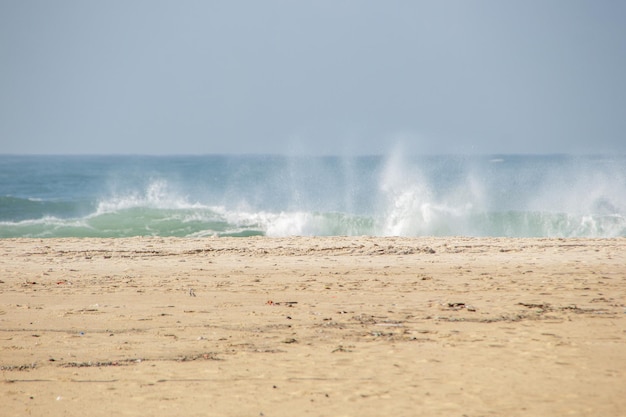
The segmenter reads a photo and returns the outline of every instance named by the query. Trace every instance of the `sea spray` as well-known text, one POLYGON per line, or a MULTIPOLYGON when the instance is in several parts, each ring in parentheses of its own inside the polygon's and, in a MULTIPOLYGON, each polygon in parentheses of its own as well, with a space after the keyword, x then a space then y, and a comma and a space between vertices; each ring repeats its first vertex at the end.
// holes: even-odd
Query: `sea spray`
POLYGON ((432 205, 433 195, 425 179, 417 166, 409 166, 398 149, 388 158, 381 173, 379 189, 382 195, 383 211, 381 234, 386 235, 425 234, 433 221, 434 214, 432 205))
POLYGON ((481 203, 482 186, 471 173, 459 168, 463 161, 452 157, 447 157, 443 165, 426 160, 422 160, 406 157, 401 150, 396 150, 387 158, 380 176, 379 187, 383 204, 382 216, 379 220, 380 224, 380 234, 406 236, 465 234, 472 234, 472 225, 467 222, 481 203), (430 171, 426 174, 421 167, 430 171))

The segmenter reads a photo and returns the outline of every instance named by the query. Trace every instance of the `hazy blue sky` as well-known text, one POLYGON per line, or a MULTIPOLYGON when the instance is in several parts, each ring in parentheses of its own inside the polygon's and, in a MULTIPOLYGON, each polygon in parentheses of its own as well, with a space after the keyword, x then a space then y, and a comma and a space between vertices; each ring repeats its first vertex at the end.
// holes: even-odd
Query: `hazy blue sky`
POLYGON ((130 0, 96 1, 0 0, 0 153, 301 153, 334 154, 381 153, 399 141, 413 153, 491 153, 626 152, 626 1, 527 0, 519 1, 316 0, 306 1, 184 1, 130 0))

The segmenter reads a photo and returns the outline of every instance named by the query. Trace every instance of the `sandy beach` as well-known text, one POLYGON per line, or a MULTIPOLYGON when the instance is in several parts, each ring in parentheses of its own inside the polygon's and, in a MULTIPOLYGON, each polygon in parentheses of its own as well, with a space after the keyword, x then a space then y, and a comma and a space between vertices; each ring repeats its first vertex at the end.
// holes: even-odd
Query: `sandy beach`
POLYGON ((626 239, 379 238, 361 237, 273 238, 0 239, 0 355, 2 416, 325 416, 626 416, 626 239))

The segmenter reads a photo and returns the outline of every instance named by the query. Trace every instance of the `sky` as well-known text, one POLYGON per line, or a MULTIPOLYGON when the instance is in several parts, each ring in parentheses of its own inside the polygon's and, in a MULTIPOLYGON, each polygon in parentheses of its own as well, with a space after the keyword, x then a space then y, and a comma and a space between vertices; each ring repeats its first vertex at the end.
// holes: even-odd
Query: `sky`
POLYGON ((0 0, 0 153, 37 154, 219 154, 226 153, 329 154, 380 154, 399 144, 413 154, 600 153, 626 153, 626 2, 619 0, 580 1, 576 0, 452 0, 436 1, 402 0, 229 1, 96 0, 0 0))

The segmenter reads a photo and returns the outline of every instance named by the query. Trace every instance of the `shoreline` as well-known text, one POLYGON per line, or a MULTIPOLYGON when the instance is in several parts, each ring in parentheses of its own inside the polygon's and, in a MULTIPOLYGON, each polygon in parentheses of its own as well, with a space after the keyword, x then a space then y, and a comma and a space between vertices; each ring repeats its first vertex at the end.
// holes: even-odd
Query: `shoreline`
POLYGON ((0 388, 8 415, 205 415, 209 409, 216 415, 415 415, 623 415, 626 410, 626 370, 620 365, 626 362, 626 238, 314 237, 183 238, 141 237, 133 238, 0 238, 0 388))

